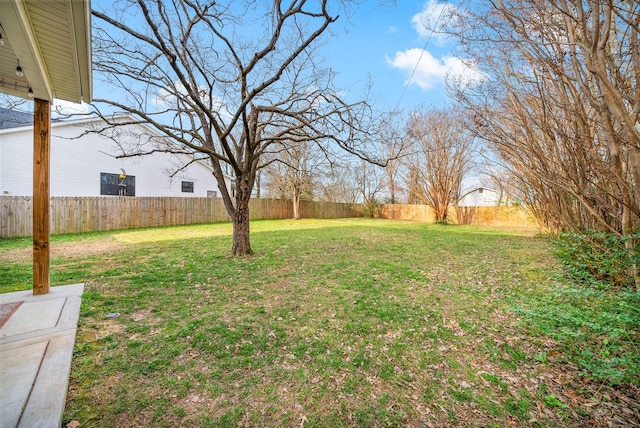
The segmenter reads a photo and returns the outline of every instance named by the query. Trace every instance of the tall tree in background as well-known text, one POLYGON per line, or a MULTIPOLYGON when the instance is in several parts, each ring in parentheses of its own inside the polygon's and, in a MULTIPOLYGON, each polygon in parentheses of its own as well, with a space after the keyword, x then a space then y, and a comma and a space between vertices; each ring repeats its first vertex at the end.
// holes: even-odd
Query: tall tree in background
POLYGON ((447 221, 447 214, 449 207, 459 199, 463 181, 473 167, 473 159, 477 155, 475 142, 473 133, 468 128, 469 124, 464 113, 457 109, 434 109, 426 112, 413 112, 407 124, 407 136, 413 143, 413 154, 407 157, 405 162, 408 172, 407 186, 411 195, 434 209, 437 222, 447 221))
POLYGON ((385 141, 386 157, 388 160, 385 170, 386 178, 385 182, 388 196, 386 202, 393 204, 399 203, 404 195, 405 197, 405 192, 401 185, 402 158, 405 154, 407 142, 403 123, 401 123, 401 116, 397 114, 390 114, 387 118, 383 127, 381 136, 385 141))
POLYGON ((359 197, 359 201, 364 204, 364 215, 368 217, 374 217, 378 210, 380 204, 379 197, 386 186, 386 173, 384 169, 376 165, 373 165, 363 160, 358 164, 351 166, 353 173, 355 186, 358 190, 359 197))
POLYGON ((337 203, 349 203, 353 204, 361 202, 361 193, 357 183, 357 177, 355 169, 349 164, 344 165, 332 163, 329 169, 325 173, 319 183, 319 189, 318 198, 322 201, 337 203))
POLYGON ((271 155, 273 161, 261 171, 265 177, 266 185, 269 195, 284 199, 292 199, 294 218, 297 220, 301 218, 300 211, 300 202, 301 198, 312 199, 314 190, 315 184, 321 174, 322 168, 327 163, 324 155, 313 143, 304 141, 296 144, 289 144, 285 142, 272 146, 277 151, 271 155))
MULTIPOLYGON (((630 237, 637 233, 640 226, 640 80, 640 3, 632 0, 545 0, 504 0, 461 12, 452 31, 487 78, 483 85, 457 92, 458 99, 475 114, 480 136, 491 143, 502 160, 519 182, 520 198, 532 208, 540 222, 557 231, 583 231, 589 229, 630 237)), ((640 287, 640 273, 635 261, 630 275, 635 278, 636 287, 640 287)), ((624 241, 631 252, 638 243, 631 237, 624 241)))
MULTIPOLYGON (((313 58, 313 49, 330 26, 338 19, 337 10, 346 2, 325 0, 313 1, 300 0, 259 2, 248 0, 208 1, 192 0, 125 0, 113 2, 106 11, 94 10, 94 64, 96 80, 102 80, 111 91, 108 97, 94 100, 127 112, 180 145, 181 151, 209 159, 226 208, 233 222, 233 242, 230 255, 251 254, 249 219, 249 202, 263 155, 275 144, 284 141, 292 143, 312 142, 337 147, 364 158, 373 158, 364 148, 371 139, 370 106, 364 101, 346 102, 332 86, 332 73, 318 68, 313 58), (235 197, 228 192, 224 183, 223 164, 228 164, 236 178, 235 197)), ((170 149, 165 146, 153 146, 154 140, 149 147, 140 147, 141 153, 170 149)))

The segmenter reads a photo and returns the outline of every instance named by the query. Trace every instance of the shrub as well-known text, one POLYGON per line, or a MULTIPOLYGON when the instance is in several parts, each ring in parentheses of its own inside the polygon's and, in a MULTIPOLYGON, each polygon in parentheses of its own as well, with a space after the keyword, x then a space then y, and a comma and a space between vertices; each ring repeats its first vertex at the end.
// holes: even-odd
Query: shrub
POLYGON ((619 287, 632 284, 633 279, 628 274, 630 266, 634 263, 640 263, 640 250, 636 247, 627 248, 626 244, 631 240, 640 240, 640 234, 621 236, 617 236, 611 233, 590 231, 580 233, 561 233, 554 239, 555 256, 566 268, 572 279, 600 288, 619 287))
POLYGON ((363 213, 364 217, 374 218, 378 212, 380 205, 380 204, 375 198, 371 198, 365 202, 364 207, 363 213))
MULTIPOLYGON (((614 293, 609 291, 558 284, 556 289, 537 297, 531 302, 515 306, 515 312, 521 315, 523 323, 530 327, 530 332, 551 338, 558 343, 560 358, 578 365, 586 378, 611 385, 630 384, 640 385, 640 354, 638 354, 637 344, 640 337, 640 293, 628 291, 614 293)), ((547 356, 543 356, 538 358, 546 360, 547 356)))

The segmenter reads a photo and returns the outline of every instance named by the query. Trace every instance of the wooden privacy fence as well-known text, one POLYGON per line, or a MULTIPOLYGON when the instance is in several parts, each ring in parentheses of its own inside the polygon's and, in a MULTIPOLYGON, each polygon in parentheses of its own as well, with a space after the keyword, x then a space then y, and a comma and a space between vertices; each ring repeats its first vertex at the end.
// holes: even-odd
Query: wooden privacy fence
MULTIPOLYGON (((483 206, 481 207, 450 207, 448 211, 447 218, 448 222, 456 224, 469 224, 493 226, 538 227, 538 224, 535 219, 525 208, 518 206, 483 206)), ((378 217, 387 219, 410 220, 421 221, 431 223, 435 222, 435 213, 433 209, 425 205, 389 204, 379 206, 378 217)))
MULTIPOLYGON (((51 234, 60 234, 160 226, 206 223, 230 221, 222 200, 218 198, 140 197, 51 197, 50 202, 51 234)), ((467 224, 536 227, 534 219, 522 207, 454 207, 449 210, 449 222, 467 224)), ((32 198, 19 196, 0 196, 0 238, 32 236, 32 198)), ((300 213, 302 218, 339 218, 362 217, 363 205, 307 201, 300 201, 300 213)), ((395 205, 380 205, 377 217, 381 218, 420 221, 430 223, 436 221, 432 208, 422 205, 395 205)), ((250 219, 281 219, 293 217, 293 209, 291 200, 253 199, 250 203, 250 219)))
MULTIPOLYGON (((143 197, 50 197, 51 234, 60 234, 160 226, 206 223, 230 221, 222 200, 217 198, 143 197)), ((21 196, 0 196, 0 238, 32 236, 32 198, 21 196)), ((310 201, 301 201, 300 212, 303 217, 325 218, 360 217, 359 205, 323 203, 310 201)), ((288 200, 264 199, 252 199, 250 203, 250 219, 269 219, 292 218, 293 214, 292 203, 288 200)))

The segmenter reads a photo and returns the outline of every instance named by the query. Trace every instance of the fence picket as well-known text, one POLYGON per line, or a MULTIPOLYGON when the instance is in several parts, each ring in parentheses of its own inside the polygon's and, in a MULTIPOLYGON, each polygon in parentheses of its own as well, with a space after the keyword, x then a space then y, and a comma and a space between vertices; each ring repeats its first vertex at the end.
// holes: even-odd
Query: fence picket
MULTIPOLYGON (((220 222, 230 220, 223 203, 220 198, 126 197, 50 197, 51 234, 74 233, 170 225, 220 222)), ((448 214, 451 221, 459 223, 520 226, 532 227, 536 225, 530 214, 521 207, 474 207, 463 210, 452 208, 448 214)), ((0 196, 0 238, 30 236, 32 232, 32 198, 23 196, 0 196)), ((362 217, 363 205, 304 201, 300 201, 300 213, 302 218, 339 218, 362 217)), ((253 199, 250 203, 250 219, 293 218, 292 201, 272 199, 253 199)), ((380 205, 379 218, 434 222, 433 209, 423 205, 380 205)))

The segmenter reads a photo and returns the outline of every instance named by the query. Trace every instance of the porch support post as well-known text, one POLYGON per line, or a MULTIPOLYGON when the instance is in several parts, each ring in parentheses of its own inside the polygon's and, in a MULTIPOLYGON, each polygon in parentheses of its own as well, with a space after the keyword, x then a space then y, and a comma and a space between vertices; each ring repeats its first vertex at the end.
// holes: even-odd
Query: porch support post
POLYGON ((51 114, 50 101, 34 99, 34 136, 33 183, 33 294, 36 295, 49 293, 50 285, 50 247, 49 243, 50 235, 50 144, 51 114))

